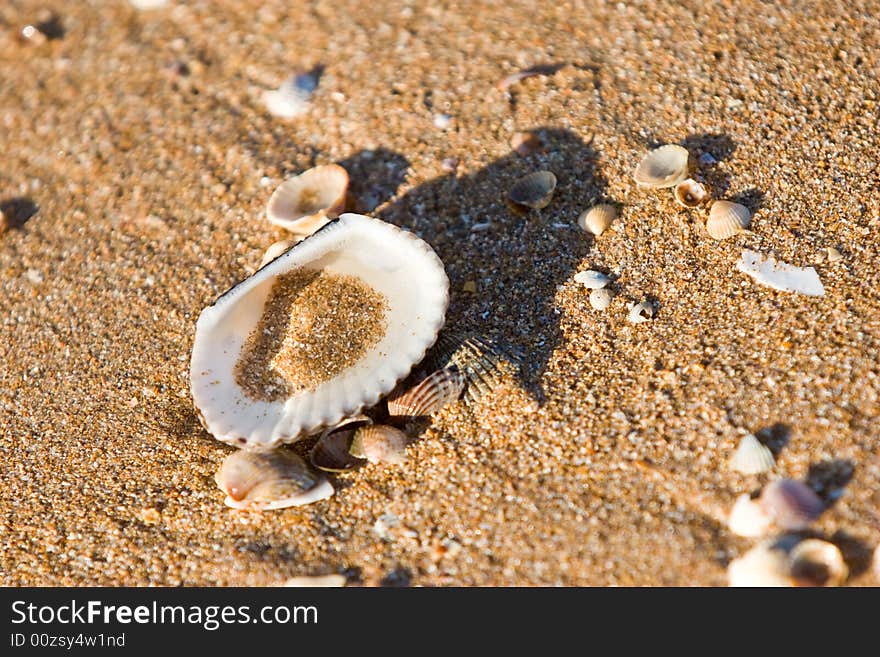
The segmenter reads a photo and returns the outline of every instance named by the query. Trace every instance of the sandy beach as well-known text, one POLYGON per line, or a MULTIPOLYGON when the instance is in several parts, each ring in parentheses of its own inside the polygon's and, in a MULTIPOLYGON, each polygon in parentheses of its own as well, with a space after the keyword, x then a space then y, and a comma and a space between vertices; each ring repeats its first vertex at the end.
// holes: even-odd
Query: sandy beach
MULTIPOLYGON (((8 0, 0 5, 0 204, 5 220, 0 249, 0 585, 280 585, 293 576, 343 573, 351 584, 402 586, 725 586, 727 565, 756 543, 731 533, 724 518, 737 497, 781 476, 807 482, 829 506, 810 531, 841 548, 854 586, 880 586, 870 558, 880 539, 880 125, 880 4, 868 1, 574 2, 239 1, 171 0, 165 8, 141 12, 124 0, 8 0), (215 440, 199 423, 190 395, 189 362, 197 317, 217 296, 256 270, 266 247, 287 235, 264 217, 269 195, 286 177, 335 161, 350 172, 354 209, 413 231, 437 250, 451 282, 447 328, 476 330, 524 353, 522 372, 474 404, 456 403, 436 415, 399 466, 370 465, 332 478, 334 497, 305 506, 261 513, 228 509, 212 477, 232 448, 215 440), (687 147, 713 197, 740 202, 754 214, 749 231, 719 242, 705 233, 706 208, 686 210, 668 192, 637 188, 632 171, 650 148, 669 143, 687 147), (814 297, 762 287, 735 267, 744 248, 817 270, 826 294, 814 297), (321 76, 304 115, 286 121, 268 113, 261 96, 296 72, 316 69, 321 76), (559 183, 547 208, 517 215, 505 200, 520 175, 552 170, 559 183), (727 464, 742 436, 755 433, 777 458, 771 473, 746 477, 727 464), (590 268, 611 274, 614 297, 607 310, 595 310, 574 275, 590 268), (578 214, 598 202, 618 203, 622 211, 610 230, 595 238, 578 227, 578 214), (537 133, 544 149, 523 157, 510 142, 521 130, 537 133), (627 309, 645 299, 657 308, 653 320, 631 325, 627 309), (505 77, 538 64, 544 73, 501 86, 505 77)), ((315 440, 294 445, 304 455, 315 440)))

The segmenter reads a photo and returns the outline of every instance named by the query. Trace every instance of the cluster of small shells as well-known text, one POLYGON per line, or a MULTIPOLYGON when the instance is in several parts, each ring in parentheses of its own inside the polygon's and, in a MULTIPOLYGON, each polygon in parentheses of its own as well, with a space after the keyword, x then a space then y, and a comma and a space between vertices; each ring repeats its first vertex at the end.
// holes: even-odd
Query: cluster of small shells
MULTIPOLYGON (((676 145, 668 144, 652 150, 639 163, 634 174, 635 181, 641 187, 653 189, 673 188, 675 201, 684 207, 691 209, 701 206, 710 199, 709 192, 702 183, 690 177, 693 159, 686 148, 676 145)), ((751 222, 751 213, 744 205, 724 200, 717 200, 711 205, 706 223, 706 231, 713 239, 722 240, 738 234, 748 228, 751 222)))
MULTIPOLYGON (((763 538, 775 529, 784 533, 774 538, 764 540, 728 565, 728 579, 730 586, 837 586, 844 583, 848 575, 848 569, 839 549, 831 543, 817 538, 807 538, 795 533, 807 530, 827 508, 826 504, 806 483, 786 478, 769 481, 755 498, 749 494, 739 495, 728 516, 728 528, 736 535, 749 538, 763 538)), ((743 437, 729 462, 731 469, 746 475, 762 475, 773 469, 775 462, 772 452, 751 433, 743 437)))
POLYGON ((418 421, 429 417, 462 398, 475 400, 495 387, 509 367, 516 367, 517 357, 483 336, 447 333, 441 336, 421 366, 438 368, 423 378, 417 375, 409 385, 400 385, 382 402, 370 411, 385 420, 381 423, 364 414, 353 416, 323 431, 309 453, 308 464, 291 449, 282 448, 265 451, 241 450, 229 455, 215 477, 218 487, 226 493, 226 504, 232 508, 254 510, 268 510, 308 504, 331 496, 335 490, 322 472, 345 473, 369 463, 399 465, 405 462, 407 445, 412 441, 408 431, 418 421))

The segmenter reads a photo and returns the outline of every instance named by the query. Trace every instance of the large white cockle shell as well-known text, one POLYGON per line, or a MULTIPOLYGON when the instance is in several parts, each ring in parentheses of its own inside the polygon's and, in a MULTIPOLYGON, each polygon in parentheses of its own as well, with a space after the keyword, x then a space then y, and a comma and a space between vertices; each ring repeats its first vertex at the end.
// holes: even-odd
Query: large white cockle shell
POLYGON ((208 431, 219 440, 239 447, 262 449, 293 442, 355 414, 390 392, 432 346, 445 321, 449 283, 442 262, 428 244, 413 234, 378 219, 347 213, 295 246, 234 287, 201 312, 197 325, 191 360, 191 385, 193 400, 208 431), (329 380, 276 401, 257 400, 247 395, 236 381, 235 369, 247 340, 259 322, 277 277, 302 269, 355 277, 387 298, 384 335, 355 362, 329 380))

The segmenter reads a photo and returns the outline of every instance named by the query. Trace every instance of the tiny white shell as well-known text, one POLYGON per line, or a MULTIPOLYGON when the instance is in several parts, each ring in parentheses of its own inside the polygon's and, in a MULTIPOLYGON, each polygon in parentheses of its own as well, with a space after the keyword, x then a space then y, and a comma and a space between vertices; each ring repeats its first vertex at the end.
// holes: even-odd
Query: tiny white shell
POLYGON ((690 153, 683 147, 671 144, 662 146, 651 151, 643 158, 635 170, 634 177, 639 186, 651 188, 658 188, 673 187, 688 177, 690 153))
POLYGON ((751 219, 751 213, 745 206, 729 201, 717 201, 711 206, 706 226, 706 230, 711 237, 717 240, 722 240, 740 233, 750 225, 751 219))
POLYGON ((574 276, 574 280, 579 283, 590 289, 600 289, 607 286, 611 279, 604 273, 594 270, 588 270, 578 273, 574 276))
POLYGON ((596 236, 598 236, 605 232, 612 224, 618 213, 617 207, 610 204, 599 204, 580 214, 578 221, 579 226, 584 230, 596 236))
POLYGON ((268 111, 274 116, 284 119, 292 119, 306 112, 308 108, 308 102, 318 83, 317 75, 313 73, 303 73, 292 76, 284 81, 277 90, 268 90, 263 92, 262 100, 268 111))
POLYGON ((280 240, 269 246, 265 252, 260 263, 259 268, 263 267, 277 258, 295 244, 295 242, 291 240, 280 240))
POLYGON ((589 301, 592 307, 596 310, 604 310, 608 308, 613 298, 613 294, 609 288, 599 288, 592 291, 589 296, 589 301))
POLYGON ((779 545, 777 541, 769 540, 759 544, 740 557, 731 561, 728 567, 728 582, 730 587, 790 587, 793 583, 790 576, 790 567, 788 554, 784 546, 779 545))
POLYGON ((844 583, 850 572, 839 549, 831 543, 818 539, 806 539, 798 543, 791 552, 789 556, 791 577, 797 586, 817 586, 832 587, 839 586, 844 583))
POLYGON ((630 308, 628 316, 628 322, 635 324, 646 322, 654 318, 655 310, 653 304, 648 301, 641 301, 643 302, 634 303, 630 308))
POLYGON ((708 193, 704 185, 691 178, 689 178, 676 185, 674 192, 674 197, 679 204, 687 208, 693 208, 698 206, 706 200, 708 193))
POLYGON ((737 498, 728 517, 728 526, 731 532, 739 536, 756 538, 766 534, 772 523, 772 519, 767 513, 761 504, 754 500, 746 493, 737 498))
POLYGON ((270 197, 266 210, 267 219, 272 223, 302 237, 311 235, 344 210, 349 182, 349 176, 344 168, 336 164, 330 164, 315 167, 282 182, 270 197))
POLYGON ((774 466, 775 462, 772 452, 751 433, 743 437, 729 462, 731 469, 746 475, 758 474, 769 471, 774 466))

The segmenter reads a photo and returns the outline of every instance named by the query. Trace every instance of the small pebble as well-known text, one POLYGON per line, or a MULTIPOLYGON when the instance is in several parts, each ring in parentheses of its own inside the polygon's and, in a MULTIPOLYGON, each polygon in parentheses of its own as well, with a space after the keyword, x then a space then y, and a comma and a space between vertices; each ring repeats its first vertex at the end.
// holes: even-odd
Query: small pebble
POLYGON ((706 165, 712 165, 717 163, 717 161, 709 152, 703 152, 699 157, 699 163, 706 165))
POLYGON ((477 290, 476 281, 470 280, 464 283, 463 287, 463 291, 469 293, 475 293, 477 290))
POLYGON ((347 584, 347 579, 344 575, 338 574, 328 574, 330 575, 312 576, 300 576, 291 578, 285 581, 284 586, 287 587, 306 588, 317 587, 343 587, 347 584))
POLYGON ((38 269, 29 268, 26 272, 26 277, 32 284, 37 285, 44 283, 44 276, 38 269))
POLYGON ((593 289, 589 296, 589 301, 592 307, 596 310, 602 311, 608 308, 613 298, 613 293, 607 288, 593 289))
POLYGON ((441 164, 442 171, 450 172, 455 172, 459 165, 459 160, 453 157, 449 157, 444 159, 441 164))

